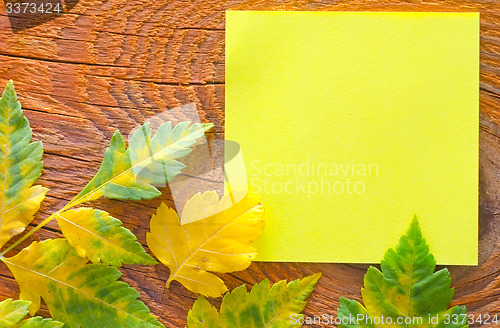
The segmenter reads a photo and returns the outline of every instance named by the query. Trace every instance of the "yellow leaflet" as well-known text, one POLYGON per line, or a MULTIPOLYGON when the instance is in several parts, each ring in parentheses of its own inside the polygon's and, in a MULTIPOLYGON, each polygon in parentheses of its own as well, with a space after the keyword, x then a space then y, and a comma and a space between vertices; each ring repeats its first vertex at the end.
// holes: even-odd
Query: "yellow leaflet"
MULTIPOLYGON (((211 272, 230 272, 239 271, 247 268, 257 253, 255 248, 249 244, 260 236, 264 227, 264 209, 260 202, 260 198, 253 194, 247 194, 242 200, 232 206, 227 206, 231 199, 227 194, 218 203, 218 209, 214 215, 198 221, 181 225, 177 213, 163 203, 152 218, 150 224, 151 232, 147 234, 147 244, 156 257, 170 269, 170 276, 167 282, 167 288, 174 279, 192 291, 211 297, 217 297, 227 291, 223 281, 211 272)), ((200 195, 194 195, 195 201, 186 202, 184 212, 206 212, 206 202, 199 200, 200 195)), ((207 192, 200 197, 206 200, 213 200, 213 192, 207 192)))
POLYGON ((191 199, 189 199, 184 208, 180 220, 181 224, 185 224, 197 221, 208 217, 213 215, 217 213, 220 206, 219 203, 219 197, 216 191, 212 191, 210 192, 198 193, 194 195, 191 199))

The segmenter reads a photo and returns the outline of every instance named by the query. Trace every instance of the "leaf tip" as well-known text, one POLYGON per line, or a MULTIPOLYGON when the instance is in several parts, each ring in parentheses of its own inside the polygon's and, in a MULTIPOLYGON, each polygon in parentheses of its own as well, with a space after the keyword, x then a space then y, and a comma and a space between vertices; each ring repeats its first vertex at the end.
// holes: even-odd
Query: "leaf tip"
POLYGON ((401 237, 404 238, 409 237, 416 240, 423 240, 422 232, 421 229, 419 221, 417 217, 417 215, 414 215, 411 222, 409 227, 406 233, 407 234, 401 237))
POLYGON ((415 214, 412 219, 412 221, 410 225, 411 227, 415 227, 415 228, 419 229, 420 227, 417 215, 415 214))
POLYGON ((12 79, 10 79, 7 83, 2 95, 1 96, 7 95, 14 96, 14 100, 18 99, 15 91, 14 83, 12 79))
POLYGON ((204 123, 202 124, 203 128, 203 129, 205 132, 209 130, 214 127, 214 124, 212 123, 204 123))
POLYGON ((322 274, 323 273, 320 272, 316 273, 311 276, 313 282, 314 281, 316 284, 322 276, 322 274))
POLYGON ((114 140, 119 139, 123 139, 123 137, 120 131, 121 130, 116 130, 113 134, 112 138, 111 139, 111 143, 114 140))

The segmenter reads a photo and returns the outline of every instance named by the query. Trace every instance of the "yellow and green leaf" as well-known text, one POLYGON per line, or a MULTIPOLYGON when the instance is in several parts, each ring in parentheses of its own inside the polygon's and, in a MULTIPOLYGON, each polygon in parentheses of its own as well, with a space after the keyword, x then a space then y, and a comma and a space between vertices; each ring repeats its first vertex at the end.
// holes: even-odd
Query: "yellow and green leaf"
POLYGON ((109 215, 107 212, 90 208, 80 208, 75 210, 70 210, 58 215, 57 221, 66 239, 76 250, 81 257, 86 257, 94 263, 101 263, 117 266, 124 264, 137 264, 150 265, 158 263, 149 255, 148 255, 136 238, 134 234, 127 229, 123 227, 121 221, 109 215))
POLYGON ((16 328, 52 328, 63 327, 64 323, 52 320, 52 319, 37 317, 39 316, 24 320, 20 322, 16 325, 11 327, 16 328))
POLYGON ((51 328, 62 327, 63 323, 55 321, 51 319, 45 319, 40 317, 36 317, 28 319, 22 320, 27 316, 28 312, 31 302, 18 300, 14 301, 10 298, 0 302, 0 328, 10 328, 8 327, 17 328, 51 328))
POLYGON ((31 142, 32 132, 28 121, 23 115, 21 105, 17 100, 17 96, 15 92, 13 82, 9 81, 0 99, 0 248, 14 236, 24 231, 27 225, 32 221, 42 202, 48 189, 33 185, 42 172, 42 142, 31 142))
POLYGON ((346 320, 353 318, 359 318, 356 320, 350 320, 348 324, 339 324, 340 328, 391 327, 430 327, 459 328, 468 327, 465 307, 456 306, 448 310, 454 294, 451 284, 450 273, 446 268, 435 272, 436 263, 422 234, 415 217, 406 235, 402 236, 396 249, 389 249, 381 262, 381 271, 374 267, 368 269, 364 279, 364 287, 361 291, 364 306, 356 301, 341 298, 339 303, 338 318, 346 320), (446 313, 458 314, 462 320, 456 324, 445 324, 446 313), (428 319, 438 317, 438 322, 434 323, 428 319))
MULTIPOLYGON (((260 202, 259 197, 253 194, 247 194, 242 200, 231 206, 227 206, 230 195, 225 195, 220 201, 218 205, 221 211, 215 211, 213 215, 201 220, 181 225, 177 213, 163 203, 152 218, 150 224, 151 232, 147 234, 147 242, 150 249, 158 259, 170 269, 170 276, 167 282, 167 288, 174 279, 192 291, 210 297, 217 297, 226 292, 227 288, 222 280, 211 272, 227 273, 246 269, 257 254, 257 250, 250 244, 260 236, 264 227, 264 209, 260 202)), ((205 208, 190 209, 189 206, 197 206, 198 202, 187 202, 183 211, 193 212, 197 210, 204 213, 205 208)))
POLYGON ((188 328, 231 328, 235 327, 246 328, 285 328, 301 327, 302 311, 306 305, 306 299, 310 296, 322 273, 318 273, 300 280, 296 280, 287 284, 285 280, 275 283, 271 288, 269 280, 265 280, 253 286, 249 294, 245 285, 240 286, 224 296, 220 309, 220 313, 201 295, 188 313, 188 328))
POLYGON ((28 313, 28 309, 30 305, 30 302, 22 301, 18 300, 14 301, 10 298, 0 302, 0 327, 10 327, 16 324, 22 320, 28 313))
POLYGON ((101 166, 96 175, 82 191, 70 202, 72 206, 103 197, 114 199, 130 200, 151 199, 157 197, 161 194, 155 186, 156 184, 161 186, 175 178, 185 166, 177 160, 191 152, 191 146, 211 128, 213 124, 205 124, 182 122, 173 127, 171 122, 167 122, 160 125, 153 137, 149 123, 145 124, 132 135, 128 150, 121 132, 116 131, 111 140, 110 146, 106 151, 101 166))
POLYGON ((53 318, 64 323, 65 327, 74 328, 116 327, 131 328, 149 328, 164 327, 155 317, 151 315, 148 308, 138 299, 139 295, 137 291, 125 283, 117 281, 121 275, 120 271, 114 267, 102 264, 85 264, 88 260, 80 257, 65 239, 54 239, 41 242, 35 242, 13 257, 0 259, 9 267, 21 289, 20 299, 32 302, 29 313, 33 315, 39 309, 41 298, 43 298, 53 318))

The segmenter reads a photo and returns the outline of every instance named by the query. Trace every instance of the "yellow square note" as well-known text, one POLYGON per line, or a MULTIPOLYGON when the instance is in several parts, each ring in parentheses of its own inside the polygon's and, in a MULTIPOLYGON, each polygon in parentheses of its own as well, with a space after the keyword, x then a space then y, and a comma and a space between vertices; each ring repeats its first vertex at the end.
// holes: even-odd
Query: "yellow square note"
POLYGON ((438 264, 477 265, 478 225, 478 137, 479 15, 474 13, 259 12, 228 11, 226 26, 226 139, 240 143, 245 161, 250 189, 261 194, 267 211, 265 232, 257 244, 259 251, 258 261, 379 263, 388 248, 396 244, 416 214, 424 235, 438 264))

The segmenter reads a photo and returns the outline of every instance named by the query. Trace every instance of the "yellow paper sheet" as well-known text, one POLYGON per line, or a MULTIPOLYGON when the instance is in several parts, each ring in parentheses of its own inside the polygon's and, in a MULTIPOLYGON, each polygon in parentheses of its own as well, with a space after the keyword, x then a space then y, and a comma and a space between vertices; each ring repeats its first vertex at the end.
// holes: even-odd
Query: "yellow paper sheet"
POLYGON ((394 246, 408 227, 413 216, 417 214, 424 235, 439 264, 477 265, 478 227, 478 131, 479 15, 475 13, 374 13, 318 12, 262 12, 228 11, 226 19, 226 139, 240 143, 245 160, 250 188, 260 193, 267 211, 265 233, 256 244, 259 250, 258 260, 267 261, 378 263, 388 248, 394 246))

